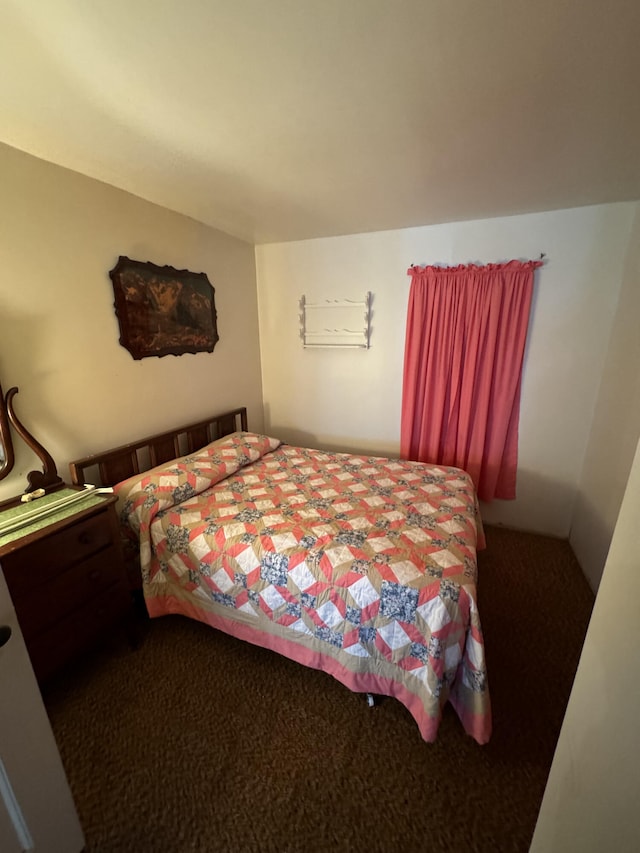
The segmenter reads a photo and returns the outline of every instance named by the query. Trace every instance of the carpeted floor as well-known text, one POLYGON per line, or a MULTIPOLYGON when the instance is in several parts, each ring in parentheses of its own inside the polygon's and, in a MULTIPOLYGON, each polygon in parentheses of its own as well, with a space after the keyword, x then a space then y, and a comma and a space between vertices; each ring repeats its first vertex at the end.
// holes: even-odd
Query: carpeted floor
POLYGON ((45 699, 85 833, 88 853, 212 851, 239 853, 354 851, 465 851, 527 851, 529 845, 594 599, 566 542, 497 528, 487 528, 488 547, 479 560, 479 593, 495 728, 491 742, 482 748, 465 735, 454 712, 447 706, 436 744, 423 743, 411 715, 396 701, 386 698, 374 709, 331 678, 177 616, 147 622, 143 644, 135 653, 119 640, 70 671, 47 691, 45 699))

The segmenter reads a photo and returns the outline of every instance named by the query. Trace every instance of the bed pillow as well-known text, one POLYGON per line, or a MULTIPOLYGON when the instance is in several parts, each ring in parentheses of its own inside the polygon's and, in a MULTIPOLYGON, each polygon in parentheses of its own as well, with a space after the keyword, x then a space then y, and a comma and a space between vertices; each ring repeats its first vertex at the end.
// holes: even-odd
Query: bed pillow
POLYGON ((158 512, 176 505, 200 493, 281 445, 280 440, 263 435, 246 432, 237 432, 217 440, 195 452, 163 464, 119 483, 113 488, 119 499, 118 507, 122 524, 139 534, 144 526, 148 526, 158 512))

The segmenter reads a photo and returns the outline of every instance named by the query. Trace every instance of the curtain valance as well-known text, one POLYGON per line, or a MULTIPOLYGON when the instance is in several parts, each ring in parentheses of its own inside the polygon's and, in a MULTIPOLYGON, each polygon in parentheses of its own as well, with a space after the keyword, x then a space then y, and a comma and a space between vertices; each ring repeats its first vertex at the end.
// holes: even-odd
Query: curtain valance
POLYGON ((534 270, 543 264, 543 260, 530 260, 526 261, 513 260, 501 263, 489 263, 484 265, 478 264, 461 264, 454 266, 424 265, 426 266, 413 265, 407 270, 407 274, 411 276, 417 274, 432 273, 436 275, 467 272, 474 273, 489 273, 499 271, 517 271, 534 270))

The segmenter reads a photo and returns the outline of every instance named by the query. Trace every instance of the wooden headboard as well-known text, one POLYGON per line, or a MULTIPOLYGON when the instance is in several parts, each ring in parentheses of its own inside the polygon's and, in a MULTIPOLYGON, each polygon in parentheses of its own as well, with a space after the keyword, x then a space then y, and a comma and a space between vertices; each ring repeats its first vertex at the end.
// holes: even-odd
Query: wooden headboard
POLYGON ((98 486, 113 486, 119 482, 163 463, 193 452, 215 440, 236 431, 247 431, 247 415, 246 408, 242 407, 204 420, 155 435, 71 462, 70 469, 72 482, 77 485, 88 483, 98 486))

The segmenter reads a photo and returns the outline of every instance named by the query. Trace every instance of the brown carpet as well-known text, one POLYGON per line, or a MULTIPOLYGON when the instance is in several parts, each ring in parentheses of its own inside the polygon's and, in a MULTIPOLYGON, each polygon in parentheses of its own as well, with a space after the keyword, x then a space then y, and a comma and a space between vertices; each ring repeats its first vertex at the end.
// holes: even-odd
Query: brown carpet
POLYGON ((46 703, 91 853, 114 851, 228 851, 253 853, 319 851, 526 851, 529 846, 593 602, 592 595, 566 542, 497 528, 487 528, 488 549, 480 555, 479 593, 494 719, 492 742, 482 748, 465 735, 454 712, 447 706, 436 744, 423 743, 411 715, 396 701, 386 698, 374 709, 330 677, 180 617, 167 617, 146 623, 144 644, 133 652, 119 639, 67 673, 45 694, 46 703))

